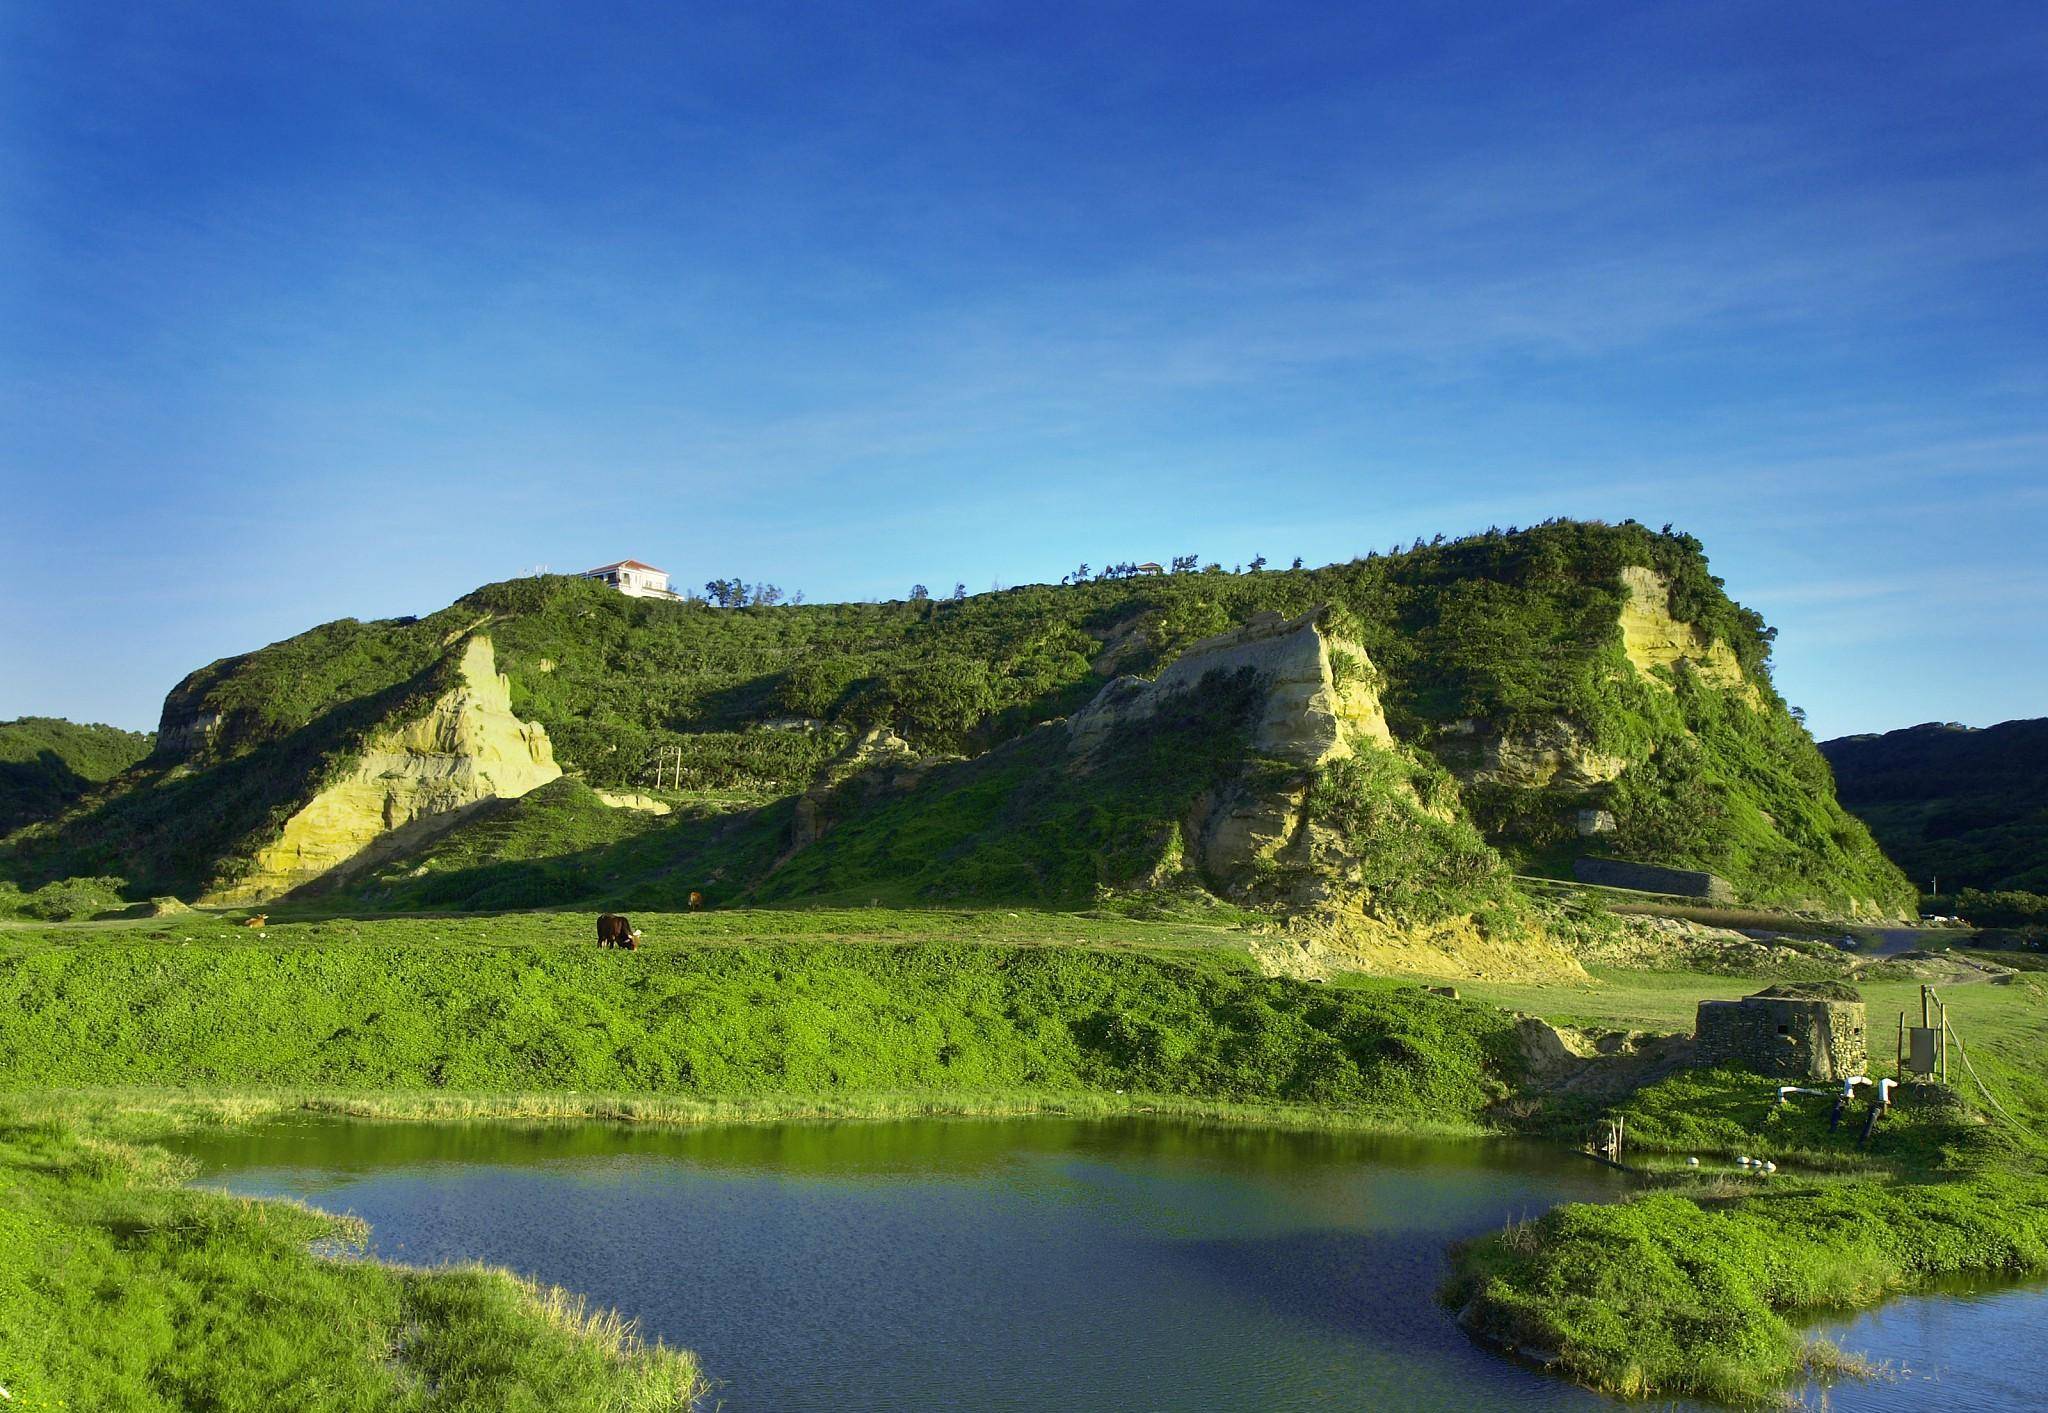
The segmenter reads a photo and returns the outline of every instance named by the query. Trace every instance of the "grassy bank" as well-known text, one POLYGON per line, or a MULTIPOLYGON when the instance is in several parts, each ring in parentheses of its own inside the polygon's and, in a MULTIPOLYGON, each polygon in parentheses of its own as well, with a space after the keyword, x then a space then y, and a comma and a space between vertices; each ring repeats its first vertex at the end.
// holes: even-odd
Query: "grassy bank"
MULTIPOLYGON (((1957 1080, 1967 1090, 1897 1107, 1867 1144, 1859 1141, 1863 1104, 1840 1130, 1829 1127, 1830 1098, 1804 1095, 1780 1106, 1769 1081, 1741 1071, 1685 1070, 1608 1106, 1625 1115, 1636 1152, 1773 1158, 1788 1167, 1768 1179, 1686 1181, 1612 1206, 1570 1205, 1463 1248, 1444 1296, 1470 1331, 1491 1342, 1535 1356, 1582 1383, 1622 1395, 1695 1395, 1743 1403, 1772 1402, 1789 1379, 1834 1365, 1834 1351, 1809 1341, 1799 1326, 1828 1313, 1865 1308, 1945 1276, 2048 1276, 2048 1188, 2036 1134, 2048 1131, 2048 1010, 2039 986, 1943 987, 1952 1022, 1970 1045, 1974 1064, 2009 1119, 1997 1115, 1965 1076, 1957 1080)), ((1537 1008, 1555 1021, 1664 1030, 1684 1029, 1699 998, 1747 993, 1756 983, 1685 973, 1631 973, 1599 969, 1589 986, 1547 994, 1521 986, 1474 986, 1490 999, 1537 1008)), ((1898 1008, 1919 1008, 1916 984, 1862 986, 1872 1017, 1872 1075, 1892 1073, 1882 1020, 1898 1008)))
POLYGON ((587 1310, 579 1298, 482 1268, 423 1271, 370 1262, 321 1260, 309 1247, 315 1241, 361 1246, 360 1225, 282 1201, 250 1201, 186 1188, 190 1164, 145 1140, 173 1122, 164 1112, 79 1115, 68 1102, 0 1102, 0 1370, 10 1406, 28 1410, 358 1410, 679 1410, 689 1408, 703 1384, 691 1356, 641 1342, 618 1316, 587 1310))
POLYGON ((1624 1396, 1691 1394, 1743 1403, 1766 1401, 1801 1371, 1832 1365, 1832 1351, 1809 1343, 1793 1323, 1804 1316, 1861 1308, 1944 1275, 2048 1274, 2048 1181, 2034 1174, 2004 1172, 1935 1183, 1865 1181, 1798 1185, 1744 1198, 1655 1193, 1614 1205, 1571 1204, 1461 1251, 1446 1297, 1467 1328, 1496 1343, 1540 1356, 1582 1383, 1624 1396))
POLYGON ((1294 1105, 1450 1125, 1475 1123, 1520 1077, 1511 1024, 1499 1011, 1388 983, 1342 990, 1259 976, 1241 955, 1216 949, 1121 951, 965 943, 797 942, 616 952, 573 946, 305 942, 287 947, 232 941, 146 945, 124 940, 25 944, 0 953, 0 1002, 12 1019, 0 1034, 0 1090, 183 1087, 397 1093, 642 1095, 673 1101, 848 1103, 866 1096, 940 1095, 1005 1101, 1126 1092, 1217 1103, 1294 1105))
POLYGON ((49 1102, 68 1115, 93 1121, 152 1124, 168 1120, 183 1125, 242 1125, 303 1113, 392 1122, 591 1122, 653 1125, 756 1124, 850 1120, 1063 1118, 1074 1119, 1154 1118, 1265 1128, 1413 1137, 1478 1138, 1500 1133, 1494 1125, 1463 1118, 1436 1119, 1392 1112, 1276 1102, 1236 1102, 1142 1092, 1090 1091, 872 1092, 825 1096, 767 1096, 725 1099, 692 1099, 660 1094, 562 1091, 496 1092, 357 1092, 301 1088, 203 1089, 134 1086, 70 1091, 49 1102))

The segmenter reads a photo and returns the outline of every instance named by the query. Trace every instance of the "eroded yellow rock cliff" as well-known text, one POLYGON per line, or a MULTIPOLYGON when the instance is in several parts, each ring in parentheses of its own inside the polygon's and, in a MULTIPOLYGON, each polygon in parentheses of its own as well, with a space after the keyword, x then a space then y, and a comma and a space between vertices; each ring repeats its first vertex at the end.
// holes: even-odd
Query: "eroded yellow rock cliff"
POLYGON ((1393 741, 1373 681, 1375 673, 1362 646, 1325 636, 1318 625, 1321 609, 1290 620, 1273 611, 1259 614, 1244 626, 1192 644, 1153 681, 1124 677, 1104 688, 1088 706, 1069 719, 1068 728, 1079 751, 1090 754, 1101 747, 1117 724, 1148 719, 1170 697, 1197 688, 1209 674, 1251 670, 1259 675, 1264 693, 1251 737, 1255 752, 1307 767, 1349 755, 1358 741, 1390 746, 1393 741))
POLYGON ((344 776, 325 787, 287 820, 277 839, 256 852, 250 870, 210 891, 204 903, 237 904, 271 899, 354 861, 393 832, 448 817, 488 799, 517 797, 562 775, 545 730, 538 722, 520 722, 511 709, 508 680, 497 672, 491 639, 475 634, 462 646, 455 683, 421 717, 372 733, 344 776))
POLYGON ((1709 685, 1721 688, 1748 688, 1734 650, 1724 641, 1710 638, 1693 624, 1674 618, 1669 611, 1669 583, 1652 568, 1630 565, 1621 570, 1621 581, 1625 594, 1619 617, 1627 659, 1646 680, 1668 688, 1668 684, 1655 675, 1655 669, 1690 664, 1709 685))

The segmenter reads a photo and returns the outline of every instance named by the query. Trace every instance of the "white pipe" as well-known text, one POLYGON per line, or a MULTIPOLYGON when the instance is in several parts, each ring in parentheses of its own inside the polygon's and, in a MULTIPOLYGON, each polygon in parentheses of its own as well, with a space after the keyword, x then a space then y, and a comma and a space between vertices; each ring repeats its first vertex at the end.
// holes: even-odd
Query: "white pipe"
POLYGON ((1871 1084, 1870 1079, 1864 1075, 1849 1076, 1843 1080, 1843 1090, 1844 1096, 1853 1098, 1854 1092, 1854 1087, 1860 1084, 1871 1084))

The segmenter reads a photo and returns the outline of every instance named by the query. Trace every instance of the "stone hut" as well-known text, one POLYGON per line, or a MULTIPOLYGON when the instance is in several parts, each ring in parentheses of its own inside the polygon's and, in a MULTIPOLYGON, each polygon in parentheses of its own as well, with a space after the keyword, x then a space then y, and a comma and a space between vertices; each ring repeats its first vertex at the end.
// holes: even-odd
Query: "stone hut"
POLYGON ((1866 1065, 1866 1010, 1856 989, 1836 981, 1775 986, 1736 1001, 1702 1001, 1698 1007, 1695 1040, 1695 1062, 1702 1065, 1738 1064, 1770 1077, 1833 1081, 1861 1072, 1866 1065))

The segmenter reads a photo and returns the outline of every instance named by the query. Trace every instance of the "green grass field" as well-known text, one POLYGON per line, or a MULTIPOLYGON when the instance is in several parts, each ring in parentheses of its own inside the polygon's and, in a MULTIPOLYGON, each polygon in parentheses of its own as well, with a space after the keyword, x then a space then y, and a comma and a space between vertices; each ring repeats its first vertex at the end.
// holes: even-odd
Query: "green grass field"
POLYGON ((1264 977, 1207 931, 1189 948, 1186 926, 1003 916, 875 915, 815 913, 771 942, 759 915, 640 919, 650 938, 639 952, 603 951, 579 936, 589 919, 330 921, 261 929, 72 929, 11 933, 0 959, 0 1000, 13 1019, 0 1034, 0 1091, 153 1086, 482 1093, 567 1091, 708 1101, 934 1093, 998 1096, 1129 1091, 1233 1103, 1304 1104, 1470 1126, 1519 1078, 1508 1022, 1499 1012, 1387 983, 1338 989, 1264 977))
MULTIPOLYGON (((830 1115, 1170 1113, 1228 1121, 1474 1134, 1505 1125, 1566 1140, 1590 1108, 1530 1094, 1511 1012, 1597 1029, 1689 1031, 1697 1001, 1756 991, 1756 977, 1602 968, 1566 985, 1462 982, 1456 1001, 1399 978, 1348 977, 1323 986, 1257 974, 1242 916, 1211 909, 1183 921, 1021 911, 825 908, 635 915, 647 942, 634 954, 596 949, 589 914, 364 917, 300 914, 251 930, 235 915, 0 927, 0 1241, 24 1257, 0 1271, 0 1382, 38 1407, 687 1407, 695 1367, 497 1274, 332 1265, 308 1254, 307 1241, 348 1232, 316 1213, 185 1190, 177 1163, 148 1140, 184 1124, 240 1122, 294 1106, 385 1117, 551 1116, 696 1123, 830 1115), (218 1371, 226 1339, 252 1346, 232 1390, 218 1371), (131 1294, 104 1316, 100 1272, 131 1294)), ((1619 1100, 1639 1149, 1725 1158, 1743 1150, 1785 1163, 1773 1180, 1675 1179, 1622 1205, 1568 1207, 1464 1249, 1447 1295, 1488 1338, 1553 1353, 1575 1379, 1611 1391, 1765 1400, 1802 1368, 1831 1366, 1797 1329, 1818 1310, 1870 1304, 1941 1274, 2048 1271, 2048 1190, 2033 1133, 2048 1131, 2048 976, 1940 989, 1979 1074, 2013 1122, 1997 1117, 1960 1072, 1961 1102, 1897 1113, 1867 1148, 1826 1128, 1824 1100, 1775 1106, 1773 1082, 1735 1072, 1686 1070, 1619 1100)), ((1916 983, 1868 983, 1874 1074, 1889 1072, 1888 1021, 1919 1002, 1916 983)))

